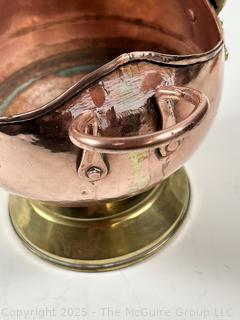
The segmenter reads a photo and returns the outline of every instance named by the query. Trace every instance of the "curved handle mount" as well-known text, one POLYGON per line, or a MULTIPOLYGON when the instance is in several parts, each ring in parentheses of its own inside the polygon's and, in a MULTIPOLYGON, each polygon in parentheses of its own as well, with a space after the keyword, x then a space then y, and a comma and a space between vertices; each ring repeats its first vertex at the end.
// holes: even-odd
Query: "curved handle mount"
POLYGON ((85 177, 90 181, 96 181, 105 177, 108 173, 108 168, 103 155, 105 153, 124 153, 135 152, 141 150, 163 148, 174 152, 173 146, 178 145, 180 140, 190 131, 196 127, 201 123, 208 111, 209 107, 209 102, 207 97, 202 93, 191 88, 170 86, 172 87, 160 87, 155 94, 159 108, 163 102, 172 102, 177 99, 177 102, 190 103, 193 109, 187 117, 179 122, 175 123, 171 123, 169 127, 155 132, 144 135, 127 137, 106 137, 98 136, 98 121, 95 112, 92 110, 85 111, 73 121, 69 129, 69 136, 71 141, 78 147, 84 150, 81 163, 78 170, 78 174, 85 177))
POLYGON ((208 110, 209 106, 208 98, 202 93, 194 89, 182 87, 162 87, 157 90, 156 96, 158 104, 163 100, 171 99, 176 100, 184 100, 194 105, 194 109, 188 117, 168 128, 145 135, 126 137, 104 137, 86 133, 86 129, 91 123, 95 123, 96 127, 96 117, 95 112, 91 110, 85 111, 73 121, 69 129, 69 137, 74 144, 80 148, 92 151, 95 151, 103 153, 125 153, 139 150, 155 148, 168 145, 172 142, 182 139, 186 134, 197 126, 198 126, 205 116, 208 110))

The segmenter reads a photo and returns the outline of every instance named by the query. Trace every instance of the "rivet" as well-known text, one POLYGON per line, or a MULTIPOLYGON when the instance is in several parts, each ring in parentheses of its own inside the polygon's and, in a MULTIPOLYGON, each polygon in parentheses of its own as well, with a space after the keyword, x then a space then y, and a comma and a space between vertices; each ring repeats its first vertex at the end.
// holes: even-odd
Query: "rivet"
POLYGON ((87 170, 86 175, 90 180, 95 181, 100 180, 102 176, 102 175, 103 172, 101 168, 97 167, 91 167, 87 170))

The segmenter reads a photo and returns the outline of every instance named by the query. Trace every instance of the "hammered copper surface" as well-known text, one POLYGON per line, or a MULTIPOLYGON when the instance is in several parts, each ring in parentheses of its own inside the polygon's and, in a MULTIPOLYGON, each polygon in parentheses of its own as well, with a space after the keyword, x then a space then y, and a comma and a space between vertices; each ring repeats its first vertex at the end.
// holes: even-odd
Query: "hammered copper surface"
POLYGON ((222 30, 219 20, 213 8, 207 0, 171 0, 147 0, 140 2, 136 0, 92 1, 47 1, 0 1, 0 8, 5 11, 0 21, 0 93, 2 116, 0 120, 0 185, 12 193, 36 200, 45 201, 65 206, 73 206, 128 197, 147 190, 171 174, 184 164, 200 143, 208 130, 217 111, 222 87, 224 54, 222 30), (100 152, 99 144, 90 150, 90 143, 85 143, 86 149, 78 148, 82 142, 72 143, 70 138, 72 125, 88 110, 94 111, 94 123, 86 123, 85 133, 92 142, 91 136, 103 138, 110 137, 129 139, 132 143, 134 137, 143 136, 149 143, 154 133, 158 140, 149 147, 130 151, 119 146, 114 154, 109 152, 100 152), (183 100, 184 91, 181 99, 172 99, 177 87, 190 87, 192 101, 183 100), (163 86, 172 93, 161 103, 156 99, 163 86), (192 122, 192 114, 202 108, 205 100, 205 115, 192 122), (164 141, 166 133, 174 138, 164 141), (182 135, 177 137, 176 132, 180 127, 182 135))

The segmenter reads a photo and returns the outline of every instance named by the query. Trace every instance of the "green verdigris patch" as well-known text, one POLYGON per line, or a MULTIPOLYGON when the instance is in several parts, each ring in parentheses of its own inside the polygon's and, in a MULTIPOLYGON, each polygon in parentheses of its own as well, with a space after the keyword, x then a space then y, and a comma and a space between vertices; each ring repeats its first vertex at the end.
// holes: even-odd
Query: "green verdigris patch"
POLYGON ((144 165, 145 162, 148 157, 148 151, 143 151, 139 152, 135 152, 130 154, 132 167, 133 171, 133 175, 134 179, 133 178, 134 189, 138 190, 146 186, 148 183, 150 179, 148 172, 146 172, 146 168, 144 165))

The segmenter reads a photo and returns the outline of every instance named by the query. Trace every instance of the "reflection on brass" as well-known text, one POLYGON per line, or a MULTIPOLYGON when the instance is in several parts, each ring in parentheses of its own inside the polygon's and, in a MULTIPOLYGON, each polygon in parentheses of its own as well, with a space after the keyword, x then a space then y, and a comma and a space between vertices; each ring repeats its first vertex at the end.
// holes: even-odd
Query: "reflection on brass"
POLYGON ((25 245, 42 258, 61 266, 84 271, 100 271, 111 270, 130 265, 151 255, 168 241, 179 227, 185 216, 189 200, 189 185, 185 171, 181 170, 174 174, 152 190, 137 196, 130 201, 124 200, 119 203, 106 203, 105 205, 82 208, 67 208, 49 207, 43 204, 15 196, 10 196, 10 209, 13 226, 25 245))
MULTIPOLYGON (((211 3, 207 0, 130 0, 94 0, 8 1, 0 0, 4 10, 0 23, 0 185, 11 193, 10 212, 16 231, 33 250, 45 258, 68 267, 87 270, 107 269, 106 263, 110 263, 110 270, 143 258, 159 246, 171 235, 184 215, 188 198, 188 190, 185 174, 175 173, 188 160, 205 137, 217 112, 221 95, 224 63, 224 43, 221 23, 211 3), (184 191, 177 184, 181 179, 184 191), (100 226, 96 218, 104 220, 100 226), (120 221, 111 214, 118 214, 120 221), (86 220, 79 220, 79 215, 86 220)), ((214 0, 217 11, 221 8, 221 3, 214 0)))

